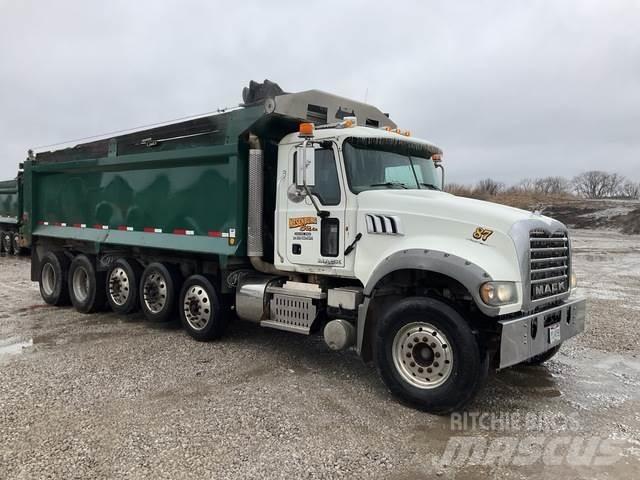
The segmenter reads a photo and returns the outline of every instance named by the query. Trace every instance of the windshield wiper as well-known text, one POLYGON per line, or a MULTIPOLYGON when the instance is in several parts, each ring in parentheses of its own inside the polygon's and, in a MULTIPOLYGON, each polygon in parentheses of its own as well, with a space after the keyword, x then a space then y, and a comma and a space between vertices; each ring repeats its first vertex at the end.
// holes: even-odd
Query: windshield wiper
POLYGON ((388 187, 394 187, 398 186, 404 188, 404 189, 408 189, 408 188, 404 183, 400 182, 386 182, 382 183, 378 183, 369 185, 371 187, 385 186, 388 187))
POLYGON ((432 184, 421 182, 419 182, 419 186, 420 185, 427 188, 431 190, 440 190, 437 186, 432 184))

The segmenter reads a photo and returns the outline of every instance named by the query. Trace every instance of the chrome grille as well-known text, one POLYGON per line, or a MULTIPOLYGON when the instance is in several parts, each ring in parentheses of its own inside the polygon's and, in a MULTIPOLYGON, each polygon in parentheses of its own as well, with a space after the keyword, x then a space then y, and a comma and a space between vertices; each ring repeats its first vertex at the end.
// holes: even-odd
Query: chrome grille
POLYGON ((531 230, 530 235, 530 264, 531 300, 536 301, 562 294, 569 291, 570 258, 569 241, 566 231, 561 231, 551 234, 543 230, 531 230))

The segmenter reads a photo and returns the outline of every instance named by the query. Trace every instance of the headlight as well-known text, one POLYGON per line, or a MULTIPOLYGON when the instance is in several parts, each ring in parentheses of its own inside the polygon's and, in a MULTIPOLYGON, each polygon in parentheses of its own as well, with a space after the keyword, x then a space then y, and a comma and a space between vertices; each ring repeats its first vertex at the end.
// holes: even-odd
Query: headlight
POLYGON ((572 272, 570 278, 570 289, 572 290, 576 288, 577 288, 578 285, 576 273, 572 272))
POLYGON ((501 306, 516 303, 518 300, 518 295, 516 285, 514 282, 487 282, 482 285, 480 289, 480 295, 484 303, 491 306, 501 306))

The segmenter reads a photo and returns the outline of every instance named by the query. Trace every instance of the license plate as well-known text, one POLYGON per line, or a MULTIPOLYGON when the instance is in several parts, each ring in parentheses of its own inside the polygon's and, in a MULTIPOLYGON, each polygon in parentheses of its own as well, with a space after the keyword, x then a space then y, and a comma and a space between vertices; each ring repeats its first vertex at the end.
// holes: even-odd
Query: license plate
POLYGON ((551 327, 550 327, 548 331, 549 341, 549 345, 553 345, 561 341, 561 332, 560 325, 556 325, 551 327))

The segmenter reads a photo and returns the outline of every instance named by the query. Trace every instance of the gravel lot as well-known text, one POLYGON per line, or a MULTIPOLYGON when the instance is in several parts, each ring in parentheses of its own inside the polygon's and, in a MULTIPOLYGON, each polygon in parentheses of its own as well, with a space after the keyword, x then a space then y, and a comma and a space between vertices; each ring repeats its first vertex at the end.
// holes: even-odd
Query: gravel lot
POLYGON ((451 419, 421 413, 403 406, 389 395, 372 368, 365 365, 352 352, 330 353, 321 340, 261 328, 238 321, 233 323, 225 340, 214 343, 195 343, 175 325, 151 326, 138 315, 122 317, 107 313, 88 316, 43 305, 36 285, 29 281, 29 260, 0 257, 0 478, 393 478, 484 478, 490 474, 502 478, 634 478, 640 466, 640 295, 640 238, 608 232, 576 231, 574 241, 581 293, 590 297, 587 333, 565 345, 559 355, 545 367, 518 367, 495 374, 468 411, 506 416, 533 413, 542 421, 533 428, 483 428, 454 430, 451 419), (618 440, 622 448, 613 465, 605 466, 535 463, 529 466, 452 464, 438 462, 451 436, 471 436, 478 442, 514 438, 518 440, 540 434, 547 440, 564 436, 618 440), (547 421, 555 416, 572 419, 572 425, 547 421))

